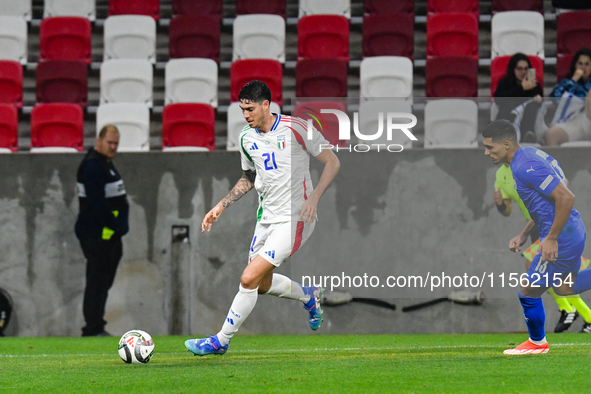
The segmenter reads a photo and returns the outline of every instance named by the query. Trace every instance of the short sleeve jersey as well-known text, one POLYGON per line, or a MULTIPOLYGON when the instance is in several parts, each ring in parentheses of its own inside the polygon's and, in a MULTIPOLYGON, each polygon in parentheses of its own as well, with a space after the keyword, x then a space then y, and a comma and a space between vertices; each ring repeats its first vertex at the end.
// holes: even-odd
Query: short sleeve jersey
POLYGON ((519 196, 515 187, 515 182, 510 166, 501 165, 496 174, 496 178, 494 188, 496 190, 501 189, 502 199, 510 199, 517 204, 525 219, 527 221, 531 220, 530 215, 525 206, 523 202, 519 196))
MULTIPOLYGON (((566 185, 566 179, 558 162, 550 155, 534 147, 522 147, 515 154, 510 166, 514 176, 516 189, 525 206, 538 227, 541 239, 546 237, 554 221, 555 213, 555 203, 549 196, 559 183, 566 185)), ((569 218, 558 238, 559 247, 568 247, 579 243, 586 236, 586 230, 577 210, 573 207, 569 218)))
POLYGON ((312 128, 312 138, 308 139, 308 127, 306 122, 300 118, 273 113, 276 117, 274 124, 268 133, 262 133, 257 128, 245 127, 239 137, 242 169, 256 171, 255 187, 259 196, 259 208, 257 214, 257 220, 262 224, 289 221, 299 217, 302 205, 313 190, 309 169, 309 155, 316 157, 321 153, 322 145, 328 144, 320 132, 312 128))

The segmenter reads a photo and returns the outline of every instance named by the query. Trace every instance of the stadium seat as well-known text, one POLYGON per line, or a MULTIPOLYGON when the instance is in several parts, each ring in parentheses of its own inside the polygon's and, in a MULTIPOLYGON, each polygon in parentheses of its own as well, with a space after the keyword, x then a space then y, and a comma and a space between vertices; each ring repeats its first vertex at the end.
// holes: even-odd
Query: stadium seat
POLYGON ((0 0, 0 15, 9 16, 15 16, 20 17, 29 22, 32 18, 32 0, 0 0))
POLYGON ((535 11, 543 14, 543 0, 522 0, 518 1, 512 0, 492 0, 492 10, 493 14, 497 12, 514 11, 535 11))
POLYGON ((337 58, 349 62, 349 20, 343 16, 337 15, 312 15, 300 18, 298 22, 298 59, 309 58, 337 58))
POLYGON ((223 0, 172 0, 172 13, 173 17, 180 15, 207 16, 215 16, 221 20, 223 15, 223 0))
POLYGON ((301 118, 305 120, 312 119, 313 125, 324 137, 328 142, 334 146, 345 146, 349 141, 343 140, 339 140, 339 124, 337 116, 333 114, 320 112, 323 109, 335 109, 347 113, 346 103, 338 101, 306 101, 304 102, 297 102, 293 111, 293 116, 301 118))
POLYGON ((351 17, 351 0, 299 0, 299 18, 310 15, 341 15, 348 19, 351 17))
POLYGON ((177 151, 183 148, 189 148, 186 150, 197 150, 194 148, 201 148, 200 150, 215 150, 215 110, 211 105, 199 103, 178 103, 165 106, 162 116, 162 150, 166 152, 170 148, 176 148, 177 151))
POLYGON ((427 57, 448 56, 471 56, 478 60, 478 20, 473 14, 467 13, 443 13, 429 15, 427 21, 427 57))
MULTIPOLYGON (((512 56, 501 56, 494 58, 491 62, 491 97, 493 96, 499 81, 503 78, 506 72, 507 66, 509 61, 512 56)), ((536 78, 542 88, 543 88, 544 84, 544 64, 543 60, 536 56, 532 56, 528 56, 528 57, 532 66, 536 71, 536 78)))
POLYGON ((296 97, 347 97, 347 87, 348 65, 343 61, 339 59, 304 59, 297 62, 296 69, 296 97))
POLYGON ((570 12, 562 13, 557 16, 557 51, 559 55, 564 54, 574 55, 579 49, 591 47, 591 11, 577 11, 575 12, 570 12))
POLYGON ((557 83, 563 79, 569 74, 570 70, 570 64, 574 55, 558 55, 557 57, 556 74, 557 79, 557 83))
POLYGON ((237 16, 234 21, 233 28, 233 61, 244 59, 273 59, 285 63, 285 21, 280 15, 252 14, 248 15, 237 16), (264 29, 260 28, 264 25, 264 29))
POLYGON ((282 96, 282 86, 283 71, 281 63, 275 60, 267 59, 247 59, 245 60, 239 60, 232 63, 230 71, 230 78, 231 102, 238 101, 239 92, 246 83, 255 79, 265 82, 270 88, 272 96, 272 101, 278 103, 280 107, 283 105, 282 96))
POLYGON ((492 50, 491 59, 500 56, 512 55, 519 52, 529 55, 534 55, 544 59, 544 16, 538 12, 532 11, 510 11, 506 12, 500 12, 493 15, 491 23, 491 42, 492 50))
POLYGON ((70 103, 77 104, 83 107, 87 107, 88 77, 88 69, 86 63, 82 60, 47 60, 38 64, 36 71, 36 99, 37 103, 70 103))
POLYGON ((219 19, 214 16, 185 16, 181 15, 171 19, 169 27, 169 56, 171 59, 180 58, 210 58, 219 64, 220 58, 220 40, 221 32, 219 19))
POLYGON ((217 108, 218 102, 218 71, 217 64, 211 59, 185 58, 183 59, 172 59, 167 62, 165 69, 165 105, 176 103, 186 102, 205 103, 217 108))
POLYGON ((149 138, 150 116, 149 109, 145 104, 139 103, 124 103, 110 103, 99 105, 96 116, 96 126, 97 134, 105 124, 112 124, 116 125, 120 132, 120 139, 118 151, 123 152, 136 152, 149 151, 149 138))
POLYGON ((557 9, 557 13, 566 11, 567 12, 571 10, 586 10, 591 9, 591 4, 586 0, 552 0, 552 5, 557 9))
POLYGON ((405 56, 413 59, 414 49, 414 16, 411 14, 372 14, 364 17, 362 29, 363 33, 363 42, 362 47, 363 57, 374 56, 405 56))
POLYGON ((394 13, 405 13, 414 15, 415 7, 414 0, 398 0, 394 1, 390 0, 364 0, 364 13, 367 14, 394 13))
POLYGON ((38 104, 34 106, 31 115, 31 152, 73 152, 82 151, 83 147, 83 110, 79 105, 63 103, 52 103, 50 104, 38 104))
POLYGON ((160 0, 109 0, 109 16, 118 15, 141 15, 150 16, 159 21, 160 13, 160 0))
POLYGON ((40 60, 66 59, 71 60, 84 60, 87 64, 91 64, 91 24, 89 19, 82 17, 62 16, 64 17, 50 17, 43 19, 40 25, 40 60))
MULTIPOLYGON (((377 139, 360 141, 361 142, 368 145, 374 150, 378 149, 377 144, 386 145, 380 147, 380 151, 386 150, 388 145, 396 144, 402 145, 403 149, 407 149, 412 148, 412 141, 401 129, 393 129, 390 141, 388 140, 387 127, 387 113, 403 113, 412 114, 411 103, 404 100, 389 98, 391 99, 382 99, 367 101, 361 101, 359 111, 359 122, 358 129, 360 133, 366 136, 373 136, 379 131, 380 127, 379 122, 381 112, 382 116, 382 134, 377 139)), ((392 123, 399 123, 403 124, 412 122, 410 118, 405 117, 403 118, 394 118, 392 123)), ((407 129, 412 133, 412 128, 407 129)), ((395 150, 395 147, 390 148, 395 150)))
POLYGON ((18 150, 18 112, 16 107, 11 104, 0 103, 0 153, 10 153, 18 150))
POLYGON ((442 99, 428 102, 425 107, 425 148, 473 148, 478 146, 477 137, 478 106, 474 101, 462 99, 442 99))
POLYGON ((363 98, 377 98, 392 97, 411 98, 413 90, 413 64, 411 60, 406 57, 383 56, 377 57, 369 57, 362 60, 360 66, 360 96, 363 98))
POLYGON ((134 102, 143 103, 152 108, 153 100, 153 71, 151 63, 147 60, 135 59, 114 59, 102 63, 100 69, 100 103, 127 102, 134 102))
POLYGON ((451 12, 456 13, 470 13, 478 18, 479 14, 479 4, 478 0, 428 0, 427 11, 429 14, 436 13, 447 13, 451 12))
POLYGON ((0 60, 13 60, 18 61, 23 65, 27 64, 27 22, 22 17, 12 16, 0 16, 0 60))
POLYGON ((96 9, 95 0, 44 0, 44 18, 58 16, 72 16, 85 17, 92 21, 96 20, 96 9))
POLYGON ((281 17, 286 18, 286 0, 236 0, 236 15, 259 14, 273 14, 283 16, 281 17))
POLYGON ((440 57, 432 58, 427 60, 425 72, 426 80, 426 97, 476 97, 478 93, 478 60, 471 57, 453 57, 440 57))
POLYGON ((156 22, 152 17, 140 15, 120 15, 107 17, 104 23, 104 60, 123 58, 147 59, 154 63, 156 59, 156 22))
MULTIPOLYGON (((235 102, 230 104, 227 115, 227 145, 226 149, 229 151, 238 151, 240 148, 238 139, 241 132, 247 124, 244 118, 238 102, 235 102)), ((270 105, 270 112, 275 113, 280 113, 281 109, 277 103, 273 102, 270 105)))
POLYGON ((14 105, 18 108, 22 108, 23 92, 23 67, 19 62, 6 60, 0 60, 0 103, 5 104, 10 104, 14 105))

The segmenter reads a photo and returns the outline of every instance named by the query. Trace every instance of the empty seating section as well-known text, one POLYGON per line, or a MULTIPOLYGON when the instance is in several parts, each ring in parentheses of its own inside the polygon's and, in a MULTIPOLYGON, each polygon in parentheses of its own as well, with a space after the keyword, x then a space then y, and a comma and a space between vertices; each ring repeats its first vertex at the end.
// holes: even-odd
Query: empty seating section
POLYGON ((414 18, 412 14, 374 14, 363 17, 363 36, 362 51, 364 57, 371 56, 405 56, 412 59, 414 52, 414 18))
POLYGON ((156 59, 156 22, 152 17, 139 15, 120 15, 116 16, 109 16, 104 23, 104 60, 123 58, 128 58, 147 59, 154 63, 156 59))
POLYGON ((470 57, 438 57, 427 60, 425 72, 426 78, 426 93, 427 97, 477 97, 478 60, 470 57))
POLYGON ((14 16, 8 16, 0 15, 0 60, 13 60, 18 61, 23 65, 27 63, 27 22, 22 17, 14 16))
POLYGON ((15 16, 20 17, 27 21, 30 21, 32 17, 32 0, 0 0, 0 15, 15 16))
MULTIPOLYGON (((499 81, 504 77, 511 56, 499 56, 492 60, 491 65, 491 97, 493 96, 499 81)), ((536 56, 532 56, 528 56, 528 57, 532 66, 536 71, 536 79, 540 84, 543 88, 544 80, 544 64, 542 59, 536 56)))
POLYGON ((364 12, 367 16, 367 14, 394 13, 403 13, 414 14, 415 8, 414 0, 399 0, 395 1, 389 0, 364 0, 364 12))
POLYGON ((18 113, 16 107, 11 104, 0 103, 0 153, 10 153, 18 151, 18 113))
POLYGON ((218 71, 217 64, 211 59, 186 58, 184 59, 172 59, 167 62, 165 70, 165 104, 188 102, 206 103, 217 109, 218 103, 218 71))
POLYGON ((220 19, 222 18, 223 10, 223 0, 171 0, 173 17, 180 15, 188 15, 203 16, 212 15, 220 19))
POLYGON ((303 59, 298 62, 296 66, 296 97, 347 97, 347 74, 348 68, 347 63, 339 59, 303 59))
POLYGON ((363 59, 360 66, 360 96, 363 98, 383 98, 387 97, 412 98, 413 86, 413 64, 411 60, 405 57, 384 56, 382 57, 371 57, 363 59))
POLYGON ((62 17, 49 17, 42 20, 40 27, 40 60, 51 59, 76 59, 83 60, 89 65, 91 61, 91 24, 89 19, 81 17, 64 16, 62 17))
POLYGON ((88 75, 87 64, 81 60, 48 60, 38 64, 36 71, 36 99, 38 103, 72 103, 77 104, 83 107, 87 107, 88 75))
POLYGON ((102 63, 100 71, 100 103, 127 102, 137 102, 146 104, 148 107, 152 107, 153 101, 153 70, 150 61, 139 59, 113 59, 102 63))
POLYGON ((44 0, 44 18, 58 16, 78 16, 87 18, 93 22, 96 18, 96 9, 95 0, 44 0))
POLYGON ((112 124, 116 125, 120 132, 120 138, 118 151, 123 152, 145 152, 149 151, 149 133, 150 115, 148 107, 142 103, 125 103, 107 103, 99 106, 96 115, 96 129, 97 135, 101 128, 107 124, 112 124))
POLYGON ((181 15, 171 19, 169 27, 169 55, 170 59, 195 57, 212 59, 219 63, 220 59, 220 40, 221 32, 219 19, 214 16, 203 16, 181 15))
POLYGON ((574 55, 579 49, 591 47, 591 11, 579 11, 577 12, 571 12, 561 13, 557 18, 557 51, 560 56, 565 54, 574 55))
POLYGON ((471 13, 478 18, 479 12, 479 0, 428 0, 428 5, 427 9, 428 13, 446 13, 450 12, 461 13, 471 13))
POLYGON ((7 60, 0 60, 0 104, 10 104, 14 105, 18 108, 21 108, 23 103, 23 67, 19 62, 7 60))
POLYGON ((335 101, 307 101, 299 102, 295 106, 295 107, 292 115, 307 120, 311 119, 313 127, 320 131, 327 141, 334 146, 343 146, 348 142, 344 140, 339 140, 339 124, 337 116, 331 113, 322 113, 322 110, 338 110, 345 113, 347 110, 345 102, 335 101))
MULTIPOLYGON (((378 149, 378 144, 383 144, 382 150, 386 149, 386 146, 393 144, 399 144, 405 149, 412 148, 412 140, 400 129, 393 129, 390 136, 387 132, 388 113, 412 113, 410 102, 399 99, 385 98, 368 101, 363 101, 360 103, 359 114, 358 129, 361 134, 365 136, 376 136, 381 129, 381 135, 374 139, 366 142, 374 149, 378 149)), ((407 124, 411 120, 405 117, 403 118, 392 118, 392 123, 407 124)), ((412 134, 412 126, 408 129, 412 134)))
POLYGON ((491 27, 491 43, 492 51, 491 58, 498 56, 512 55, 519 52, 529 55, 534 55, 544 59, 544 17, 539 12, 531 11, 513 11, 509 12, 500 12, 492 16, 491 27))
POLYGON ((471 56, 478 60, 478 20, 473 14, 463 13, 442 13, 429 15, 427 21, 427 57, 442 56, 471 56))
POLYGON ((159 20, 160 14, 160 0, 109 0, 109 15, 144 15, 153 17, 155 20, 159 20))
POLYGON ((510 11, 520 11, 518 10, 533 11, 543 13, 543 0, 522 0, 518 1, 512 0, 492 0, 492 9, 493 13, 497 12, 510 11))
POLYGON ((214 150, 215 146, 215 110, 211 105, 198 103, 179 103, 167 105, 164 109, 163 118, 162 147, 164 151, 176 148, 175 150, 214 150))
POLYGON ((286 0, 236 0, 236 15, 257 14, 273 14, 282 16, 284 18, 287 16, 286 11, 286 0))
POLYGON ((478 108, 476 103, 470 100, 462 99, 442 99, 428 102, 425 107, 425 148, 469 148, 478 146, 477 139, 478 108))
POLYGON ((351 7, 350 0, 299 0, 299 16, 300 18, 307 15, 325 15, 330 14, 341 15, 347 18, 351 18, 351 7))
POLYGON ((349 20, 343 16, 337 15, 311 15, 300 18, 298 22, 298 40, 297 47, 298 59, 309 58, 338 58, 348 62, 349 60, 349 20))
POLYGON ((234 21, 233 30, 233 60, 248 59, 273 59, 285 63, 285 20, 279 15, 251 14, 253 15, 247 15, 237 16, 234 21))
POLYGON ((272 101, 277 103, 283 107, 282 88, 283 90, 283 68, 279 61, 268 59, 246 59, 236 61, 232 63, 230 71, 230 89, 231 93, 230 102, 238 101, 239 92, 246 83, 255 79, 263 81, 269 86, 272 97, 272 101))
POLYGON ((34 107, 31 116, 31 152, 66 152, 70 151, 74 152, 83 150, 83 112, 81 107, 75 104, 55 103, 50 104, 39 104, 34 107))

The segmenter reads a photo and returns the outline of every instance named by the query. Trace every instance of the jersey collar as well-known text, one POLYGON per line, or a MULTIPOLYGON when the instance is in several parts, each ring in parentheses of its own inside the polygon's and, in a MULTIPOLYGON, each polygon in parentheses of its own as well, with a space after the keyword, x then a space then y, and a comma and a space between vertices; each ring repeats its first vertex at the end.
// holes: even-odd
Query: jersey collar
MULTIPOLYGON (((276 130, 279 124, 281 117, 281 115, 280 114, 272 113, 272 115, 276 115, 276 119, 271 128, 269 132, 274 131, 276 130)), ((262 134, 261 133, 258 129, 259 128, 255 128, 255 130, 258 134, 262 134)))

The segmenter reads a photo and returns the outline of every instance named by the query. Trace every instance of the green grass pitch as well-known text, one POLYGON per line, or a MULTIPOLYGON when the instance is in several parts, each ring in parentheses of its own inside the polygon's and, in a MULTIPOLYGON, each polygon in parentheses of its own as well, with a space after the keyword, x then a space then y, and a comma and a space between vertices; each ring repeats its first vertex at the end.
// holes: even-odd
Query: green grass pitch
POLYGON ((185 351, 184 340, 190 337, 155 336, 155 355, 147 365, 124 364, 117 354, 118 338, 0 338, 0 392, 9 393, 300 393, 547 393, 570 393, 588 389, 591 335, 573 333, 549 334, 550 353, 545 355, 503 356, 502 351, 527 339, 525 334, 395 335, 236 336, 225 356, 196 357, 185 351))

